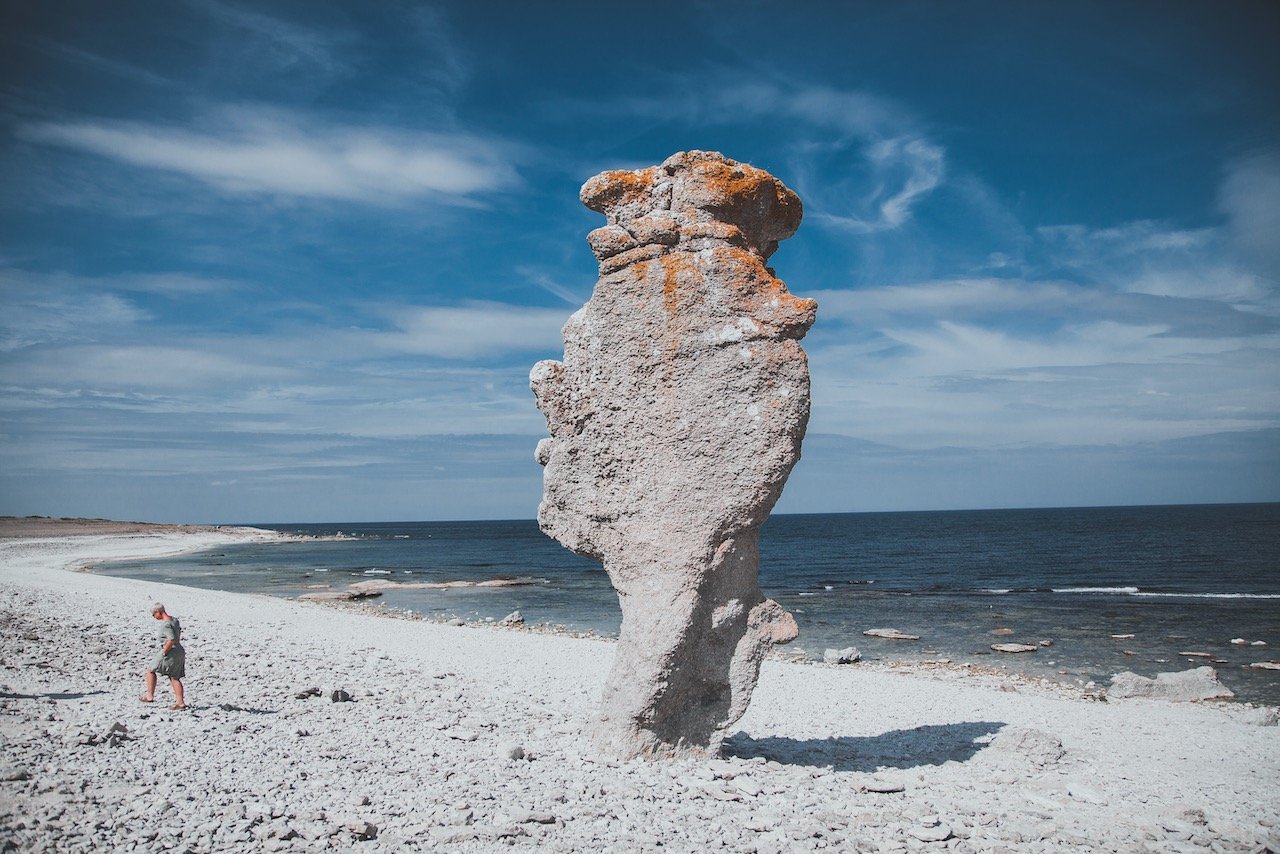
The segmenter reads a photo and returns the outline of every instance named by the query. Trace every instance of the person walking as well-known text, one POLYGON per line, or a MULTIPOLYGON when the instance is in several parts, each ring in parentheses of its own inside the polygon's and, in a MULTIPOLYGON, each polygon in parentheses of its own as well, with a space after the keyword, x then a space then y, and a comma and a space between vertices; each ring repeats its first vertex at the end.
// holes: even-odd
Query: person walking
POLYGON ((141 699, 144 703, 154 702, 157 674, 169 677, 175 701, 171 708, 175 710, 186 710, 183 685, 181 681, 185 674, 185 651, 181 643, 181 627, 177 618, 168 614, 163 603, 154 603, 151 613, 153 618, 162 622, 160 636, 162 643, 161 651, 146 672, 146 690, 141 699))

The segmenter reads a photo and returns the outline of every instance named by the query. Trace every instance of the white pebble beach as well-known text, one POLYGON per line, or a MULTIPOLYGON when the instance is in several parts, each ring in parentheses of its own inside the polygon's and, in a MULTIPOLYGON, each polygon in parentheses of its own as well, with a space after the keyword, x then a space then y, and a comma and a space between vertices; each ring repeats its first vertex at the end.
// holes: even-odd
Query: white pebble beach
POLYGON ((723 757, 617 763, 596 758, 586 733, 613 655, 610 641, 399 619, 311 603, 121 579, 75 570, 96 562, 210 548, 270 533, 242 529, 165 531, 0 539, 0 745, 0 851, 428 850, 661 851, 1241 851, 1280 850, 1280 733, 1273 710, 1232 703, 1105 702, 1026 682, 770 660, 723 757), (183 622, 188 710, 172 711, 164 678, 153 705, 140 703, 143 670, 155 655, 159 632, 148 611, 158 600, 183 622), (332 702, 339 689, 353 701, 332 702))

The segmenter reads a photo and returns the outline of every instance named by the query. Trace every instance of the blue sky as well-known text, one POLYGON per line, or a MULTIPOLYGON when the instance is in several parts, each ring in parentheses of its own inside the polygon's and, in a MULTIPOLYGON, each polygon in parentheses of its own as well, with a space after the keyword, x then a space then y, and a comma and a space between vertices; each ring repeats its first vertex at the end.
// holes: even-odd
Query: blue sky
POLYGON ((560 351, 559 326, 590 294, 596 266, 583 237, 600 219, 577 202, 578 186, 601 169, 646 167, 681 149, 712 149, 772 171, 804 198, 806 221, 772 261, 793 292, 819 299, 819 319, 808 338, 814 407, 804 454, 778 510, 796 512, 1278 500, 1280 489, 1280 14, 1273 3, 597 3, 55 2, 0 3, 0 513, 229 522, 533 517, 541 487, 532 449, 545 428, 526 385, 529 366, 560 351))

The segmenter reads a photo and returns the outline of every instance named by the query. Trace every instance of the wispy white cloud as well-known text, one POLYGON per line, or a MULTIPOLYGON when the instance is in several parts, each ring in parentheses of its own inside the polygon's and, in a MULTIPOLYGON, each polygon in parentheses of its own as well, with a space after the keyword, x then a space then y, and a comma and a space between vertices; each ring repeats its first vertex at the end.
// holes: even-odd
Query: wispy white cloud
POLYGON ((64 58, 97 72, 102 72, 134 82, 157 88, 169 90, 182 88, 181 84, 171 79, 132 62, 109 57, 68 44, 51 40, 32 37, 26 40, 27 44, 44 53, 64 58))
POLYGON ((375 333, 374 338, 378 346, 401 352, 451 359, 492 358, 512 353, 557 349, 561 342, 560 331, 569 314, 567 310, 537 308, 482 301, 474 301, 454 306, 409 306, 387 307, 379 310, 397 331, 375 333))
POLYGON ((259 47, 269 50, 279 64, 286 65, 301 62, 326 71, 339 71, 344 64, 335 48, 337 42, 341 40, 340 34, 294 23, 285 19, 221 0, 185 0, 186 4, 202 11, 220 23, 256 38, 259 47))
POLYGON ((0 351, 12 351, 34 346, 70 343, 77 344, 134 339, 153 317, 135 302, 137 294, 160 295, 174 300, 230 292, 244 287, 242 282, 180 273, 155 273, 82 276, 61 272, 40 272, 11 268, 0 268, 0 351))
POLYGON ((1230 220, 1224 227, 1176 228, 1150 219, 1099 228, 1073 224, 1027 229, 1019 257, 989 260, 1006 275, 943 278, 890 286, 817 292, 820 322, 808 339, 815 392, 813 429, 915 450, 957 447, 977 452, 1002 448, 1116 446, 1273 429, 1280 424, 1280 300, 1275 286, 1239 248, 1258 237, 1238 221, 1266 220, 1272 205, 1265 195, 1254 196, 1251 185, 1266 186, 1266 168, 1254 162, 1229 168, 1221 196, 1230 220))
MULTIPOLYGON (((1280 325, 1277 313, 1237 304, 1229 288, 1199 279, 1185 288, 1170 288, 1164 293, 1157 292, 1156 283, 1170 284, 1168 275, 1145 282, 1117 281, 1114 286, 1088 286, 1065 281, 1000 278, 964 278, 853 290, 813 292, 809 294, 820 301, 824 320, 872 326, 905 322, 930 324, 946 320, 962 320, 990 325, 1032 329, 1054 328, 1092 320, 1105 320, 1122 324, 1156 328, 1166 337, 1240 339, 1275 331, 1280 325)), ((1230 279, 1236 272, 1223 273, 1230 279)))
POLYGON ((1078 224, 1036 228, 1037 248, 1058 271, 1077 275, 1090 283, 1138 293, 1239 303, 1254 303, 1265 300, 1275 289, 1231 251, 1231 236, 1216 228, 1172 229, 1150 220, 1103 228, 1089 228, 1078 224))
POLYGON ((566 285, 556 277, 545 271, 526 265, 522 265, 515 268, 516 272, 534 285, 560 299, 569 305, 577 307, 583 304, 590 296, 589 288, 584 288, 580 291, 566 285))
POLYGON ((40 272, 11 267, 0 267, 0 302, 21 298, 38 300, 41 295, 52 293, 87 294, 114 291, 146 293, 173 297, 206 295, 231 292, 246 287, 246 283, 233 279, 205 276, 182 272, 126 273, 95 276, 80 275, 63 272, 40 272))
POLYGON ((900 138, 877 141, 867 148, 867 160, 871 169, 869 190, 859 198, 848 198, 841 204, 831 200, 826 208, 815 212, 819 222, 855 233, 869 233, 899 228, 911 218, 913 207, 943 182, 945 174, 945 157, 943 149, 920 138, 900 138))
POLYGON ((1259 264, 1274 285, 1280 282, 1280 228, 1280 151, 1268 150, 1229 163, 1219 193, 1219 207, 1228 218, 1228 231, 1232 244, 1247 257, 1259 264))
POLYGON ((7 352, 52 342, 72 340, 92 341, 105 333, 116 335, 121 329, 134 328, 148 317, 146 313, 119 296, 112 294, 16 294, 0 288, 0 351, 7 352))
POLYGON ((1227 301, 1174 295, 1159 296, 1113 287, 1087 286, 1071 282, 983 278, 935 281, 860 290, 818 292, 820 324, 807 340, 814 377, 814 429, 914 449, 954 446, 975 449, 1008 447, 1124 444, 1273 427, 1280 423, 1280 313, 1259 305, 1243 310, 1227 301))
POLYGON ((394 204, 423 197, 459 203, 518 182, 510 149, 497 141, 460 134, 410 132, 387 128, 335 125, 298 114, 275 110, 224 109, 201 129, 128 122, 68 121, 29 124, 19 130, 29 140, 72 148, 133 165, 189 176, 228 194, 262 194, 357 201, 373 204, 394 204))
POLYGON ((472 77, 475 59, 466 42, 456 31, 442 10, 431 5, 419 4, 407 12, 407 19, 421 55, 415 64, 414 74, 429 82, 446 94, 456 93, 472 77))
POLYGON ((110 344, 62 346, 10 363, 0 373, 8 383, 68 389, 119 391, 123 389, 171 393, 184 390, 198 390, 211 398, 221 396, 218 390, 267 382, 279 382, 300 379, 299 371, 285 366, 267 364, 224 350, 192 344, 173 343, 128 345, 110 344))

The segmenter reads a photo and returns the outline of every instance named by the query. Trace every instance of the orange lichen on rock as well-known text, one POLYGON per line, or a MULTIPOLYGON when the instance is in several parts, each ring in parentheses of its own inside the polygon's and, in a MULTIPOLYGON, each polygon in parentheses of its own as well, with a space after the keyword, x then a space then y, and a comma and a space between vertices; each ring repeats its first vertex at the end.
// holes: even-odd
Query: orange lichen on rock
POLYGON ((580 191, 580 199, 585 206, 610 218, 611 223, 619 213, 636 206, 643 206, 652 188, 656 167, 651 167, 639 171, 617 170, 605 172, 589 180, 580 191))

